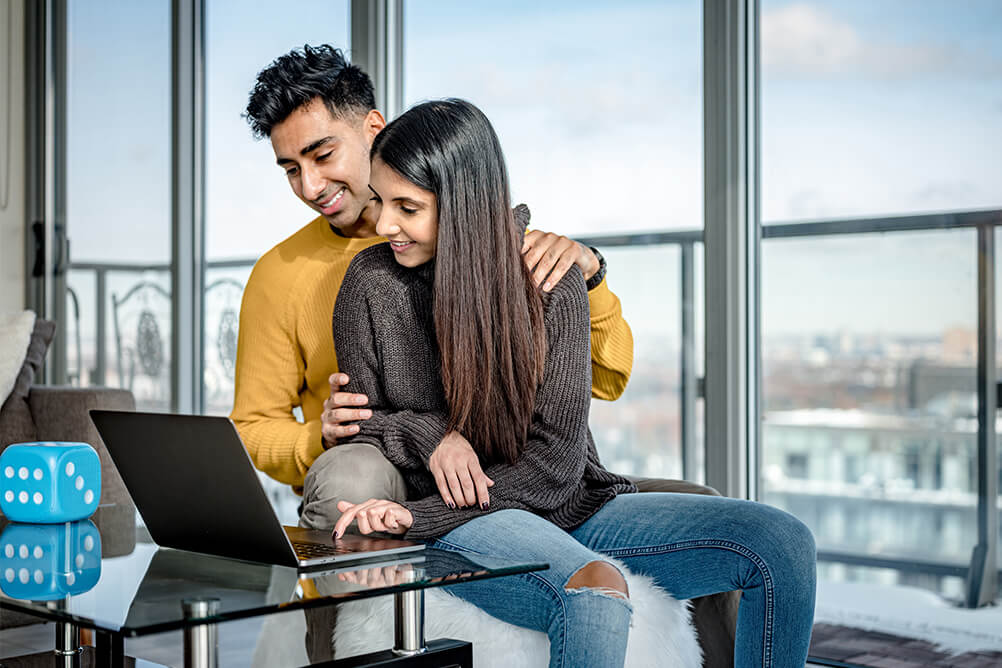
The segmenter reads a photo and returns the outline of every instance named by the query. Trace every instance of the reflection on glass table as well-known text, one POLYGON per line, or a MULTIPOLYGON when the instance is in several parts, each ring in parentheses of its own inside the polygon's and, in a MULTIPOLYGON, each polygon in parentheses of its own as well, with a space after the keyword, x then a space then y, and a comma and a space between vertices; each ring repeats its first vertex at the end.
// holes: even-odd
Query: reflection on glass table
POLYGON ((26 525, 10 525, 0 539, 0 555, 10 563, 0 568, 0 607, 57 622, 57 647, 64 652, 79 653, 77 638, 80 627, 95 630, 96 648, 86 648, 98 666, 124 665, 124 639, 183 629, 186 666, 216 666, 216 625, 221 622, 388 594, 395 596, 395 647, 391 650, 340 660, 331 665, 359 665, 391 659, 419 658, 418 666, 430 659, 446 664, 471 665, 472 651, 469 643, 447 640, 423 641, 424 588, 543 570, 549 566, 427 549, 411 556, 364 561, 325 570, 305 571, 163 548, 141 542, 130 555, 85 561, 74 582, 90 577, 89 588, 67 587, 63 566, 76 567, 77 552, 100 555, 100 539, 90 522, 51 526, 66 533, 62 542, 21 529, 26 525), (36 571, 46 572, 38 568, 28 569, 28 583, 23 583, 20 560, 34 558, 40 546, 43 560, 53 555, 56 587, 30 589, 22 586, 35 583, 36 571), (7 580, 7 568, 14 570, 13 583, 7 580))
POLYGON ((54 601, 85 593, 95 586, 101 575, 101 540, 97 527, 89 519, 62 524, 32 524, 12 523, 6 526, 0 535, 0 592, 12 598, 39 601, 54 601))

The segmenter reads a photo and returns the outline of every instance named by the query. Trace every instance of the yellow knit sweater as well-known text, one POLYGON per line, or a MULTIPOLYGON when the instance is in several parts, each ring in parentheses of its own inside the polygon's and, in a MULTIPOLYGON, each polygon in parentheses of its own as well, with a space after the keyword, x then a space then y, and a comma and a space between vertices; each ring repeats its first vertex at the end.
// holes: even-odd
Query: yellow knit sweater
MULTIPOLYGON (((235 397, 232 418, 257 468, 300 493, 307 470, 324 450, 321 433, 321 411, 330 391, 328 377, 337 370, 331 326, 333 305, 348 266, 356 253, 384 240, 380 238, 350 239, 337 236, 323 217, 318 217, 264 255, 254 266, 242 299, 235 377, 235 397), (300 423, 292 413, 300 405, 305 423, 300 423)), ((624 391, 632 369, 633 343, 631 330, 623 318, 620 303, 604 281, 590 291, 593 397, 612 401, 624 391)))

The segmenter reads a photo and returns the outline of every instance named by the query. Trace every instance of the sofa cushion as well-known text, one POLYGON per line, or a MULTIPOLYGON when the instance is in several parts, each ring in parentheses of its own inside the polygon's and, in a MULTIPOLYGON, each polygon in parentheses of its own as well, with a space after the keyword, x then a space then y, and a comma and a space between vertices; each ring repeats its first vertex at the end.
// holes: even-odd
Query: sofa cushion
POLYGON ((0 404, 2 404, 11 393, 24 362, 36 318, 35 314, 29 310, 14 312, 7 314, 0 314, 0 404))
POLYGON ((46 353, 55 333, 55 323, 42 319, 36 319, 25 358, 10 394, 0 409, 0 450, 12 443, 37 440, 37 431, 28 402, 29 391, 36 377, 40 375, 46 353))

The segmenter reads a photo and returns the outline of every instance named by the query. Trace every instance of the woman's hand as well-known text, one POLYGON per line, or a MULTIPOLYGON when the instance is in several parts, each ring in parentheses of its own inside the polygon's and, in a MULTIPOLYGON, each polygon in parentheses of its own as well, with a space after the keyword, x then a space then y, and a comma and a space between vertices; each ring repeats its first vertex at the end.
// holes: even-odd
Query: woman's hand
POLYGON ((488 488, 493 486, 494 482, 483 473, 479 460, 469 441, 457 432, 450 432, 437 447, 429 459, 428 467, 434 478, 443 501, 451 508, 479 505, 484 510, 489 509, 489 497, 488 488))
POLYGON ((380 588, 394 586, 413 581, 412 573, 414 567, 410 564, 399 564, 385 567, 362 568, 337 574, 337 578, 342 581, 363 586, 369 588, 380 588))
POLYGON ((371 499, 363 503, 355 504, 344 501, 338 502, 337 507, 343 514, 334 527, 332 534, 335 539, 341 538, 352 521, 356 521, 361 534, 368 534, 377 531, 395 534, 404 534, 413 525, 413 517, 409 510, 397 503, 383 499, 371 499))

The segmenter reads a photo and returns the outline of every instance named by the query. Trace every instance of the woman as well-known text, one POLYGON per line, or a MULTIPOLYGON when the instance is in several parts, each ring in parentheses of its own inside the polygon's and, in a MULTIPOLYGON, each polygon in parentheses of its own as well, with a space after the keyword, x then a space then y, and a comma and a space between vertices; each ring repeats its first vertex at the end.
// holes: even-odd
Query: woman
POLYGON ((391 241, 360 252, 347 272, 334 309, 333 328, 339 367, 352 370, 350 391, 368 394, 374 414, 350 440, 375 444, 404 474, 410 501, 398 504, 385 499, 338 506, 344 513, 334 530, 337 537, 355 520, 361 532, 385 531, 427 541, 436 548, 546 561, 552 568, 544 572, 457 586, 454 591, 500 619, 549 633, 552 666, 622 666, 632 609, 624 578, 605 558, 616 557, 681 599, 737 589, 743 590, 735 647, 735 666, 804 666, 813 616, 815 547, 809 529, 786 513, 764 505, 731 499, 680 494, 635 493, 633 484, 601 467, 588 426, 590 369, 588 305, 583 277, 573 270, 544 297, 536 290, 520 256, 521 238, 528 215, 524 207, 512 212, 504 158, 491 124, 476 107, 461 100, 447 100, 418 105, 387 126, 372 144, 370 186, 380 206, 377 231, 391 241))

